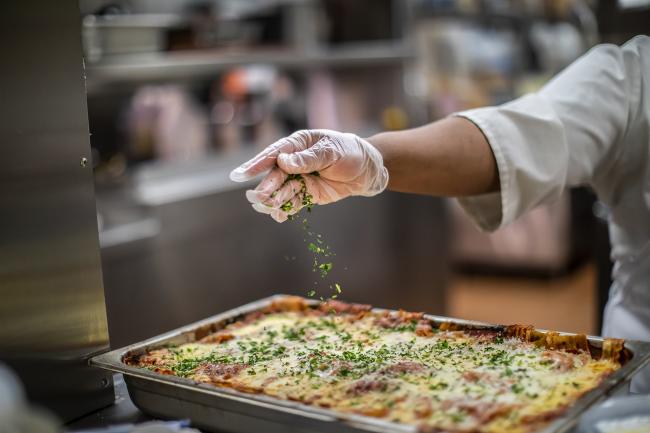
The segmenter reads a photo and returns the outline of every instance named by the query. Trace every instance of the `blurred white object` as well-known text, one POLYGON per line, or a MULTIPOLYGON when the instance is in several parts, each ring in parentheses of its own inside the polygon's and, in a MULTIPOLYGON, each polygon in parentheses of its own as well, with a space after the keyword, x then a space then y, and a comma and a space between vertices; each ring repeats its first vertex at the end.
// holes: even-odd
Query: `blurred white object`
POLYGON ((182 24, 184 19, 176 14, 137 14, 131 15, 126 14, 122 15, 109 15, 103 16, 89 15, 85 16, 82 22, 82 30, 84 50, 87 57, 91 62, 99 60, 104 56, 119 54, 148 53, 160 52, 165 48, 167 31, 182 24))
POLYGON ((181 24, 183 20, 178 14, 142 14, 126 15, 111 15, 103 16, 87 15, 82 22, 83 26, 82 30, 84 50, 87 58, 92 62, 100 60, 102 56, 125 54, 160 52, 165 48, 166 38, 166 31, 181 24))
POLYGON ((244 72, 244 85, 249 93, 263 93, 270 92, 277 78, 277 70, 273 67, 266 65, 252 65, 243 68, 244 72))
POLYGON ((208 145, 208 124, 207 115, 198 107, 187 93, 177 86, 149 86, 139 89, 134 96, 128 114, 127 125, 131 138, 132 153, 136 156, 153 153, 157 158, 165 160, 184 161, 200 157, 206 152, 208 145))
POLYGON ((388 172, 384 165, 380 152, 365 140, 353 134, 326 130, 301 130, 272 144, 254 158, 232 171, 230 178, 234 181, 245 181, 271 169, 277 164, 278 168, 274 168, 262 181, 255 190, 247 191, 246 196, 256 211, 267 214, 280 223, 287 220, 288 216, 297 213, 305 204, 300 193, 302 185, 297 179, 286 181, 288 174, 302 174, 307 192, 311 195, 313 204, 328 204, 350 196, 373 196, 383 191, 388 183, 388 172), (291 202, 290 210, 284 210, 284 204, 291 202))
POLYGON ((576 27, 566 22, 554 23, 535 22, 530 31, 531 41, 539 57, 539 60, 543 70, 555 73, 564 68, 582 54, 585 50, 582 36, 576 27))
POLYGON ((586 412, 582 417, 578 427, 578 433, 645 433, 650 432, 650 395, 637 395, 612 398, 586 412))
POLYGON ((24 401, 24 393, 21 385, 18 380, 9 369, 0 364, 0 420, 4 420, 14 412, 24 401))
POLYGON ((650 0, 618 0, 619 7, 624 9, 631 8, 637 8, 650 7, 650 0))
POLYGON ((0 364, 0 433, 54 433, 59 431, 56 421, 49 415, 43 412, 28 407, 22 386, 15 375, 6 367, 0 364))

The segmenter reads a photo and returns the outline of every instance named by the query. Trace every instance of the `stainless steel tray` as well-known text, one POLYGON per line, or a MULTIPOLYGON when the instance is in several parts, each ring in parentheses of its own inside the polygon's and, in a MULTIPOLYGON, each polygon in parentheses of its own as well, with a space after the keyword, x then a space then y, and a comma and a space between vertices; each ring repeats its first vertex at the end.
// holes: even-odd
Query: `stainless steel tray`
MULTIPOLYGON (((417 427, 389 422, 365 416, 348 414, 257 394, 249 394, 226 388, 220 388, 205 384, 198 384, 188 379, 158 374, 147 370, 127 365, 122 362, 124 356, 141 354, 153 348, 171 344, 177 345, 196 340, 196 333, 205 333, 236 320, 243 315, 263 308, 283 295, 276 295, 234 309, 138 343, 97 356, 90 361, 92 365, 113 371, 123 373, 131 399, 138 408, 151 415, 162 418, 190 418, 194 426, 211 431, 251 433, 266 432, 417 432, 417 427)), ((554 421, 538 433, 559 433, 569 431, 577 422, 581 413, 594 404, 628 386, 632 376, 650 361, 650 343, 635 341, 626 341, 625 346, 631 357, 624 365, 596 388, 583 396, 560 418, 554 421)), ((461 320, 438 316, 424 315, 435 323, 450 322, 466 328, 481 329, 502 327, 479 322, 461 320)), ((596 347, 601 346, 603 338, 598 337, 588 337, 589 342, 596 347)))

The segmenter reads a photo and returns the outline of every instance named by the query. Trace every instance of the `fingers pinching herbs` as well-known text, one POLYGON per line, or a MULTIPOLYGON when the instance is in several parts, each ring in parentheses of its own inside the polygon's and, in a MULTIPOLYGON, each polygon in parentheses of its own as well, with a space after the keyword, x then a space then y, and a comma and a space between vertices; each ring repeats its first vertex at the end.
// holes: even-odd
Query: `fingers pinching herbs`
POLYGON ((265 203, 258 206, 262 206, 266 205, 269 208, 274 210, 269 214, 277 221, 290 219, 302 209, 306 207, 309 212, 314 204, 312 195, 308 190, 306 186, 305 180, 303 175, 289 175, 288 179, 280 190, 273 194, 271 199, 265 203), (282 215, 278 212, 285 213, 282 215))
POLYGON ((303 181, 305 185, 305 191, 309 191, 309 198, 312 205, 317 204, 319 205, 331 203, 333 201, 331 197, 335 194, 329 182, 324 180, 320 175, 314 174, 310 174, 308 175, 302 175, 303 181))
POLYGON ((300 203, 300 200, 294 197, 294 198, 284 206, 285 211, 281 208, 272 208, 263 204, 257 203, 252 204, 253 209, 258 212, 264 214, 271 216, 276 222, 283 222, 287 220, 294 214, 299 210, 299 208, 293 209, 289 209, 289 207, 292 207, 294 203, 300 203))
POLYGON ((279 209, 271 209, 270 215, 275 221, 281 223, 286 221, 292 218, 296 214, 304 207, 302 198, 297 195, 291 199, 283 204, 279 209))
POLYGON ((352 196, 372 196, 380 193, 386 188, 389 176, 381 154, 373 145, 357 135, 326 130, 302 130, 282 139, 270 146, 253 159, 230 173, 233 180, 245 180, 266 171, 270 172, 254 190, 247 191, 246 196, 256 210, 270 215, 277 221, 283 221, 295 214, 303 207, 310 209, 313 204, 327 204, 352 196))
POLYGON ((296 214, 304 207, 303 200, 299 195, 296 195, 288 201, 283 204, 280 209, 284 212, 290 217, 296 214))
POLYGON ((295 179, 290 179, 284 183, 281 187, 270 195, 270 197, 263 204, 267 205, 273 208, 279 208, 289 201, 297 195, 300 194, 303 188, 303 184, 299 180, 295 179))
POLYGON ((271 215, 276 209, 270 207, 260 203, 252 203, 252 208, 259 213, 271 215))
POLYGON ((292 215, 291 215, 287 212, 281 209, 275 209, 270 215, 276 222, 281 223, 291 219, 292 215))
POLYGON ((287 179, 288 175, 277 167, 270 171, 254 190, 246 190, 246 197, 250 203, 263 203, 269 199, 274 192, 281 188, 287 179))
POLYGON ((291 153, 305 149, 311 145, 311 136, 307 130, 301 130, 279 140, 270 145, 253 158, 231 171, 230 176, 231 181, 240 182, 249 180, 273 168, 276 164, 277 156, 281 153, 291 153))
MULTIPOLYGON (((246 195, 254 210, 261 213, 270 215, 275 220, 279 222, 283 222, 290 218, 307 205, 310 209, 313 204, 312 195, 308 192, 303 175, 289 175, 276 168, 264 179, 256 189, 247 191, 246 195)), ((316 177, 315 174, 310 177, 316 177)))

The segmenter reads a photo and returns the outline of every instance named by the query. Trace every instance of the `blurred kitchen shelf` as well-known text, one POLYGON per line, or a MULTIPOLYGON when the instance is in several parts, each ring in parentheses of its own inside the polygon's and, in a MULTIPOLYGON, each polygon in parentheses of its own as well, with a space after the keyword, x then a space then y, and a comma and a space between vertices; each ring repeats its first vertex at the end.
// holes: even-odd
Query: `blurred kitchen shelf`
POLYGON ((289 50, 223 51, 175 52, 112 56, 98 62, 86 65, 88 91, 92 91, 112 83, 140 83, 157 81, 180 80, 190 78, 209 77, 222 70, 244 65, 262 64, 291 69, 307 69, 321 67, 352 67, 399 63, 414 57, 413 51, 402 42, 392 43, 383 42, 358 44, 337 48, 316 50, 309 52, 297 52, 289 50))
POLYGON ((260 180, 262 176, 243 182, 233 182, 229 177, 230 171, 242 162, 251 159, 261 149, 251 146, 247 146, 239 150, 227 153, 205 155, 200 159, 182 162, 154 161, 142 165, 133 171, 133 197, 138 204, 146 206, 157 206, 239 189, 251 188, 260 180))
POLYGON ((545 20, 544 16, 536 13, 528 13, 521 11, 486 11, 464 12, 464 11, 429 8, 419 8, 416 12, 418 18, 453 19, 474 23, 481 23, 498 25, 501 24, 510 24, 521 25, 531 21, 545 20))

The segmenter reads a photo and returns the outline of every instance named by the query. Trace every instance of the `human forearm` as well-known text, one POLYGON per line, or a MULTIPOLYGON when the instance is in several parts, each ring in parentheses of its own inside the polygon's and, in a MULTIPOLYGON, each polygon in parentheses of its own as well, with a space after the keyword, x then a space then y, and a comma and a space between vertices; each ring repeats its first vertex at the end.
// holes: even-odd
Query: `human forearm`
POLYGON ((388 186, 397 191, 434 195, 461 196, 473 195, 499 190, 499 178, 491 148, 479 129, 470 121, 459 118, 450 118, 411 130, 383 133, 365 140, 353 134, 327 130, 300 130, 270 145, 252 159, 231 172, 231 180, 244 181, 266 172, 266 176, 254 190, 247 191, 246 196, 256 211, 268 214, 278 222, 285 221, 307 204, 325 205, 350 196, 372 196, 380 193, 388 186))
POLYGON ((487 140, 477 126, 468 120, 460 117, 450 117, 418 128, 401 131, 380 133, 367 140, 380 151, 389 173, 389 189, 402 192, 448 196, 467 196, 497 191, 499 187, 499 178, 495 159, 487 140))

